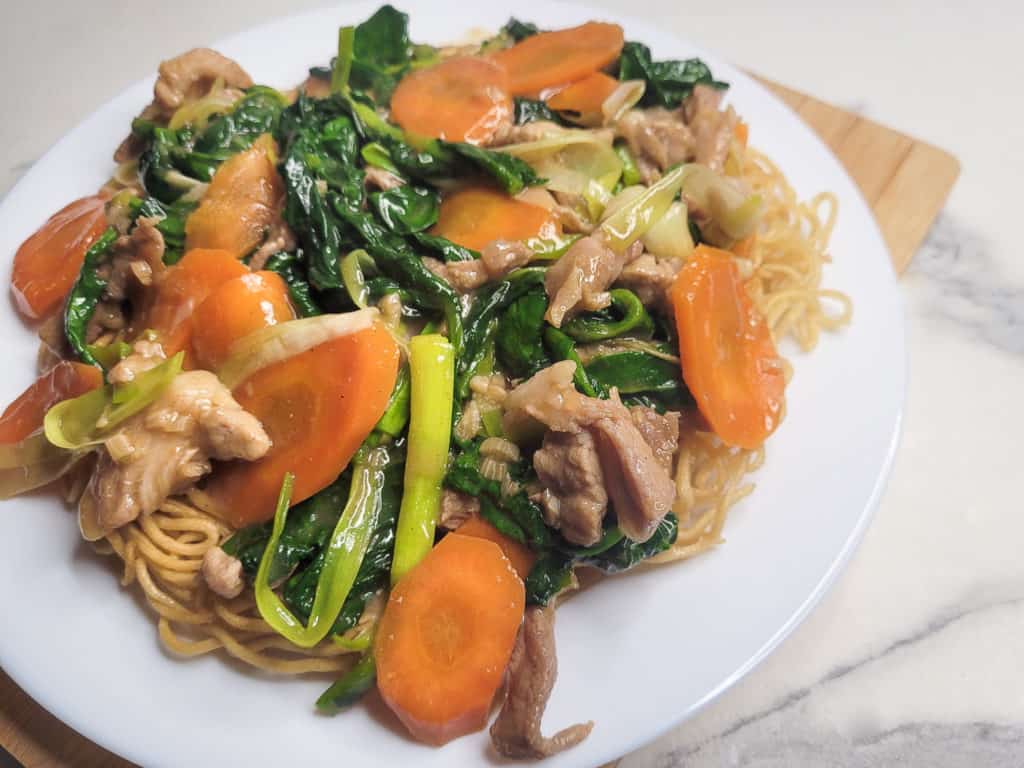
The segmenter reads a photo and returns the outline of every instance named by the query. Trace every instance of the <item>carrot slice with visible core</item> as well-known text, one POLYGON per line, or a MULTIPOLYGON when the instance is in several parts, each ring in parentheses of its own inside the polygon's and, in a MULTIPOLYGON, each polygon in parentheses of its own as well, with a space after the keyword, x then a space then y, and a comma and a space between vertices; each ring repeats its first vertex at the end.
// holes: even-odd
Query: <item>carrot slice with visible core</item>
POLYGON ((195 321, 194 312, 212 292, 228 281, 249 273, 249 269, 226 250, 193 249, 165 273, 148 297, 148 301, 142 310, 140 324, 136 330, 152 330, 156 332, 166 355, 170 356, 184 350, 186 354, 186 368, 194 364, 191 345, 195 321))
POLYGON ((520 577, 525 580, 536 559, 534 553, 525 545, 499 532, 496 527, 483 518, 474 515, 468 519, 457 528, 455 532, 461 535, 484 539, 491 541, 498 545, 509 560, 520 577))
POLYGON ((56 403, 79 396, 102 385, 103 381, 101 371, 96 367, 75 362, 62 361, 41 377, 7 407, 0 418, 0 443, 5 444, 17 443, 42 427, 45 414, 56 403))
POLYGON ((547 103, 550 108, 557 111, 568 111, 586 115, 600 114, 603 104, 619 85, 619 81, 602 72, 595 72, 582 79, 570 84, 547 99, 547 103))
POLYGON ((105 199, 98 195, 77 199, 52 216, 19 247, 15 255, 11 281, 11 290, 19 312, 31 319, 40 319, 52 313, 68 293, 79 273, 87 250, 106 228, 105 199))
POLYGON ((525 594, 523 583, 498 545, 484 539, 451 533, 394 587, 377 629, 375 648, 378 687, 383 699, 416 739, 437 746, 484 727, 496 692, 502 680, 524 612, 525 594))
POLYGON ((589 22, 578 27, 534 35, 509 48, 493 53, 493 59, 505 67, 509 76, 509 89, 514 96, 535 96, 545 89, 560 86, 580 80, 612 63, 620 55, 624 42, 623 30, 619 25, 599 22, 589 22))
POLYGON ((430 233, 442 236, 464 247, 478 250, 495 240, 523 240, 534 237, 555 237, 559 232, 553 213, 545 208, 515 199, 489 187, 473 186, 463 188, 443 198, 437 223, 430 233))
POLYGON ((490 60, 478 57, 454 57, 429 68, 414 71, 401 80, 391 99, 391 119, 411 134, 474 144, 488 143, 500 126, 509 122, 513 106, 508 89, 508 75, 501 66, 490 60))
POLYGON ((367 329, 337 338, 257 372, 234 389, 233 394, 239 404, 261 421, 273 444, 269 454, 257 461, 224 463, 215 468, 206 490, 234 526, 238 527, 272 518, 282 478, 287 471, 295 475, 292 504, 303 501, 334 481, 378 422, 387 405, 398 373, 399 350, 390 333, 379 322, 367 329))
POLYGON ((729 445, 750 449, 760 446, 779 424, 784 404, 785 377, 769 329, 747 293, 732 254, 702 244, 698 246, 677 277, 671 291, 677 325, 683 377, 703 416, 717 435, 729 445))
POLYGON ((269 135, 263 135, 248 149, 229 158, 217 169, 196 211, 189 216, 186 222, 186 245, 187 249, 202 248, 226 250, 238 259, 244 257, 260 245, 277 216, 284 193, 284 184, 275 167, 276 147, 269 135))
POLYGON ((220 285, 199 305, 192 317, 192 348, 197 366, 214 372, 229 358, 231 348, 235 341, 259 329, 294 319, 295 313, 290 303, 288 288, 279 275, 269 271, 260 271, 236 277, 220 285))

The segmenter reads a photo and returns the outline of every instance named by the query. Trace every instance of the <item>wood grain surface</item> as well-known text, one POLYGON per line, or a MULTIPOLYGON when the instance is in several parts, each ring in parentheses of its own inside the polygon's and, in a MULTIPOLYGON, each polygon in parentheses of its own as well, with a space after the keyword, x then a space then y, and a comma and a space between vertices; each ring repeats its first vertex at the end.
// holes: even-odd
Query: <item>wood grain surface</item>
MULTIPOLYGON (((817 132, 836 155, 859 187, 877 219, 890 250, 896 271, 900 273, 906 268, 943 204, 959 173, 959 162, 947 152, 776 83, 759 78, 817 132)), ((128 768, 132 765, 86 739, 51 715, 22 691, 4 672, 0 669, 0 744, 27 768, 74 766, 78 768, 128 768)))

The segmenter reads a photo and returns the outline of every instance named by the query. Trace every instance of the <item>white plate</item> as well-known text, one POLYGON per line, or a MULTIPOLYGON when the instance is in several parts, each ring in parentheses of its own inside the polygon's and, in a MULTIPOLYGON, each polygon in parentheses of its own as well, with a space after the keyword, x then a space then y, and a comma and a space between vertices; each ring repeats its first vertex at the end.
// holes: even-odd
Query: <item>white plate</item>
MULTIPOLYGON (((442 43, 474 27, 497 28, 513 13, 547 27, 566 27, 592 18, 617 21, 661 58, 700 55, 719 77, 732 83, 728 99, 752 126, 752 141, 779 162, 802 197, 829 188, 842 202, 825 283, 850 293, 855 303, 855 323, 838 335, 827 336, 810 357, 790 351, 797 373, 788 390, 788 418, 767 446, 768 460, 753 496, 733 510, 726 527, 727 545, 682 566, 648 570, 605 581, 560 608, 558 621, 559 677, 545 720, 546 731, 588 718, 597 725, 583 745, 546 762, 547 768, 596 765, 626 754, 697 711, 754 667, 797 625, 833 581, 859 541, 883 488, 897 441, 904 391, 905 362, 902 308, 887 250, 867 206, 837 161, 805 125, 765 90, 719 58, 645 23, 589 8, 529 0, 514 3, 403 0, 414 40, 442 43)), ((359 707, 334 719, 315 715, 312 704, 325 683, 315 680, 279 679, 245 671, 217 656, 179 662, 161 651, 150 610, 118 585, 110 566, 79 541, 73 516, 48 495, 6 502, 0 515, 0 603, 3 607, 0 664, 41 705, 93 740, 145 766, 224 765, 445 766, 487 763, 485 733, 461 739, 437 750, 411 742, 377 707, 359 707)), ((139 83, 106 105, 57 144, 10 193, 0 209, 0 248, 6 277, 15 247, 66 201, 95 190, 112 171, 110 155, 136 113, 149 101, 152 81, 139 83)), ((300 82, 309 67, 330 60, 339 24, 360 22, 377 8, 376 0, 322 10, 268 24, 215 46, 241 63, 258 82, 284 87, 300 82)), ((0 383, 0 402, 8 402, 32 380, 36 342, 6 301, 0 313, 6 373, 0 383)))

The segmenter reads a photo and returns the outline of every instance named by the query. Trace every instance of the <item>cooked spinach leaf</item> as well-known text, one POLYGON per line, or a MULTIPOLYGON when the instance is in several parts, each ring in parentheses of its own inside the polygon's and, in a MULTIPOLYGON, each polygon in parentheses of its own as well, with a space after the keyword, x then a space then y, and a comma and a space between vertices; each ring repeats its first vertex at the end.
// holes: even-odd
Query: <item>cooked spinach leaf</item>
POLYGON ((406 184, 392 189, 373 193, 370 197, 370 202, 378 216, 391 231, 402 235, 421 232, 436 223, 439 215, 440 201, 438 193, 432 189, 406 184))
POLYGON ((699 59, 653 61, 649 47, 637 42, 625 42, 619 64, 619 80, 642 80, 647 84, 640 106, 659 106, 672 109, 680 106, 691 93, 695 85, 702 84, 721 89, 727 88, 728 84, 714 79, 710 70, 704 62, 699 59))
POLYGON ((86 251, 78 276, 67 298, 64 310, 64 329, 65 335, 73 351, 83 362, 98 366, 99 364, 89 349, 86 338, 88 325, 108 282, 100 276, 98 270, 107 258, 111 247, 118 236, 117 230, 109 226, 86 251))

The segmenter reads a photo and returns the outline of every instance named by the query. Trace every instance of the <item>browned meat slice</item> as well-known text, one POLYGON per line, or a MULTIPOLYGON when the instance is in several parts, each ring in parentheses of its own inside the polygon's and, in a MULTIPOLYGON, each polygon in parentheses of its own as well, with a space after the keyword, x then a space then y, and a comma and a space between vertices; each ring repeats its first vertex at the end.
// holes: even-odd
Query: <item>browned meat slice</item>
MULTIPOLYGON (((675 497, 675 485, 664 462, 664 446, 660 459, 645 439, 630 413, 614 393, 611 399, 603 400, 582 395, 573 387, 574 361, 563 361, 543 370, 511 391, 505 401, 504 428, 510 435, 524 435, 534 431, 537 422, 556 432, 578 433, 586 431, 593 437, 605 489, 615 509, 621 530, 632 540, 642 542, 650 538, 659 523, 671 507, 675 497)), ((556 486, 567 480, 558 476, 556 486)))
POLYGON ((594 727, 591 721, 570 726, 547 738, 541 732, 542 717, 557 677, 557 664, 554 635, 554 608, 533 606, 527 610, 509 662, 506 700, 490 731, 492 742, 497 752, 506 757, 535 759, 547 757, 575 746, 584 740, 594 727))
POLYGON ((87 327, 87 340, 91 343, 108 331, 118 331, 128 326, 122 304, 128 298, 138 303, 144 289, 153 283, 154 279, 166 270, 163 260, 165 246, 162 234, 155 227, 156 220, 140 218, 130 235, 122 235, 115 241, 110 261, 99 268, 97 274, 107 282, 102 297, 87 327))
MULTIPOLYGON (((243 89, 252 86, 253 81, 246 71, 234 61, 211 49, 197 48, 165 61, 160 64, 152 102, 144 108, 138 117, 162 124, 169 120, 176 110, 187 103, 204 97, 219 78, 233 98, 241 97, 243 89)), ((113 154, 115 162, 122 163, 139 157, 147 143, 133 132, 124 139, 113 154)))
POLYGON ((259 421, 243 409, 214 375, 206 371, 196 370, 179 374, 154 403, 128 421, 112 436, 106 440, 98 458, 96 469, 80 502, 80 524, 86 540, 94 540, 144 514, 151 514, 170 496, 184 492, 211 469, 210 458, 255 460, 265 455, 271 446, 270 440, 259 421))
POLYGON ((504 402, 503 426, 506 434, 519 435, 535 432, 539 426, 565 432, 578 432, 587 424, 614 412, 613 402, 584 396, 575 389, 573 379, 576 364, 572 360, 562 361, 542 370, 509 392, 504 402))
POLYGON ((646 541, 652 536, 660 522, 670 510, 675 497, 675 484, 668 471, 660 462, 633 422, 625 408, 620 405, 625 414, 599 420, 590 428, 594 435, 608 494, 616 513, 620 529, 629 539, 639 542, 646 541))
POLYGON ((242 576, 242 564, 239 559, 227 554, 218 545, 207 550, 204 556, 201 568, 201 572, 204 580, 212 591, 224 598, 231 599, 238 596, 245 585, 242 576))
POLYGON ((684 106, 687 122, 694 136, 695 158, 697 162, 704 164, 717 171, 721 171, 731 144, 737 119, 735 111, 730 107, 723 111, 719 109, 723 92, 705 85, 697 85, 684 106))
POLYGON ((643 183, 649 184, 658 179, 663 171, 675 164, 689 160, 694 156, 695 146, 694 135, 684 121, 681 110, 670 110, 660 107, 647 109, 634 109, 626 113, 615 126, 616 135, 626 141, 638 167, 643 183))
POLYGON ((645 253, 634 261, 624 267, 616 283, 635 292, 644 304, 665 307, 669 304, 668 293, 682 265, 680 259, 659 259, 651 253, 645 253))
POLYGON ((642 246, 638 241, 623 254, 619 254, 608 248, 597 235, 580 238, 549 268, 545 277, 545 289, 550 301, 545 318, 555 327, 560 327, 563 321, 578 311, 594 311, 608 307, 612 299, 606 289, 620 276, 624 266, 641 254, 642 246))
POLYGON ((211 49, 198 47, 161 63, 158 70, 159 74, 154 90, 154 103, 168 119, 183 104, 197 100, 208 93, 216 80, 220 79, 227 88, 242 89, 251 87, 253 82, 248 73, 234 61, 211 49))
POLYGON ((602 533, 602 523, 608 500, 600 463, 593 436, 586 431, 576 433, 549 431, 544 438, 542 448, 536 451, 533 458, 533 465, 544 488, 540 498, 546 523, 559 530, 568 541, 583 546, 591 546, 600 540, 602 533))
POLYGON ((479 514, 480 508, 479 500, 462 492, 446 488, 442 492, 440 512, 438 522, 440 526, 448 530, 455 530, 471 517, 479 514))
POLYGON ((461 293, 468 293, 481 287, 488 282, 500 279, 514 270, 528 263, 533 256, 532 250, 522 242, 514 241, 496 240, 484 247, 480 259, 445 263, 429 257, 422 259, 427 267, 461 293))
POLYGON ((661 414, 651 408, 640 406, 634 406, 629 409, 632 420, 646 443, 650 446, 655 457, 662 466, 671 474, 675 456, 678 449, 680 429, 680 414, 676 412, 668 412, 661 414))

